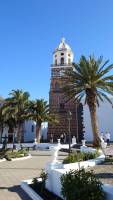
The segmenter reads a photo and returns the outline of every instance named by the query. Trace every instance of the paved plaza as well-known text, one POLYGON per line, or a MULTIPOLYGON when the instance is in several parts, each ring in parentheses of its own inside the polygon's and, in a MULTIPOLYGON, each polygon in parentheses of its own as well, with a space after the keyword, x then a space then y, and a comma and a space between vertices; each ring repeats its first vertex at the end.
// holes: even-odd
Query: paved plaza
MULTIPOLYGON (((7 161, 0 163, 0 200, 31 200, 27 195, 20 187, 20 183, 22 180, 31 179, 40 175, 41 169, 43 169, 46 163, 52 160, 51 155, 49 151, 41 151, 37 150, 39 151, 31 151, 32 157, 26 160, 18 161, 13 161, 11 162, 7 161)), ((93 168, 95 172, 96 175, 100 178, 103 183, 106 183, 113 184, 113 162, 111 159, 111 162, 98 165, 93 168)), ((62 161, 62 160, 67 154, 68 153, 60 152, 59 153, 59 160, 62 161)), ((113 146, 111 146, 111 147, 107 149, 107 154, 111 154, 111 151, 113 154, 113 146)))
MULTIPOLYGON (((26 160, 19 161, 15 161, 9 162, 11 161, 7 161, 0 163, 0 200, 31 200, 24 192, 20 187, 19 185, 20 185, 21 180, 31 179, 31 178, 39 176, 40 173, 42 168, 44 168, 45 164, 50 161, 51 161, 51 155, 49 151, 33 151, 31 152, 32 156, 33 157, 26 160)), ((61 153, 60 151, 59 159, 63 160, 61 159, 65 156, 61 156, 67 154, 65 153, 61 153)))

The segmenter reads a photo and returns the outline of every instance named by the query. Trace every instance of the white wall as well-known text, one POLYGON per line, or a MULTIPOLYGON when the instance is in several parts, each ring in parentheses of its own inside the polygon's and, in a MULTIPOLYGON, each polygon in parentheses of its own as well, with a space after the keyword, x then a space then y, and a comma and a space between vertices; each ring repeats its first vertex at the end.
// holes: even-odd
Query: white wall
MULTIPOLYGON (((27 120, 29 121, 25 121, 24 132, 24 142, 34 141, 36 134, 36 122, 35 122, 31 120, 27 120), (34 127, 34 132, 32 132, 32 124, 34 127)), ((43 136, 43 139, 47 139, 47 123, 42 123, 41 128, 41 136, 43 136)))
POLYGON ((47 138, 48 124, 47 122, 43 122, 41 125, 41 137, 43 137, 43 140, 46 140, 47 138))
MULTIPOLYGON (((110 103, 105 101, 104 103, 100 103, 100 107, 98 108, 97 109, 97 117, 99 128, 100 133, 103 132, 109 131, 111 136, 111 140, 113 141, 113 109, 110 103)), ((90 115, 88 106, 85 105, 83 108, 84 110, 84 118, 85 134, 85 139, 91 141, 92 139, 92 132, 90 119, 90 115)))
POLYGON ((24 124, 24 142, 27 142, 34 141, 34 140, 36 133, 36 123, 33 121, 31 120, 27 120, 29 121, 25 121, 24 124), (32 133, 32 126, 34 126, 34 130, 32 133))

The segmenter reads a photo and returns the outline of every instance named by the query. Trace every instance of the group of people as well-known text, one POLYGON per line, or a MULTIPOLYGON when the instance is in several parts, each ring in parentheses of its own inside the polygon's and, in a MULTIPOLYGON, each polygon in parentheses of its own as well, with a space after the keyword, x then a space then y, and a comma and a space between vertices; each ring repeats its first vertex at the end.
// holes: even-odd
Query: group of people
POLYGON ((104 141, 107 142, 107 145, 110 145, 110 134, 107 130, 105 134, 102 132, 101 131, 101 136, 104 141))
MULTIPOLYGON (((62 133, 60 137, 60 141, 62 144, 66 144, 67 138, 66 139, 66 134, 64 133, 63 134, 62 133)), ((53 135, 51 133, 50 138, 50 143, 53 143, 54 141, 53 135)))

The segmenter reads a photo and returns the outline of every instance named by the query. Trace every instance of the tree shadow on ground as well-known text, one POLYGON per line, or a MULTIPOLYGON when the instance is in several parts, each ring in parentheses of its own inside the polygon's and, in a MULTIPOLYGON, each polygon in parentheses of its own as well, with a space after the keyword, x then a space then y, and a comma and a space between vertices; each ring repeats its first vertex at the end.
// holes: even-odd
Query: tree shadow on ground
POLYGON ((36 171, 37 170, 41 170, 43 168, 36 168, 38 167, 34 168, 32 168, 28 167, 30 168, 22 167, 23 168, 17 167, 5 167, 7 168, 3 167, 5 168, 0 167, 0 169, 5 170, 9 169, 7 170, 14 170, 12 169, 17 170, 32 170, 36 171))
POLYGON ((40 154, 32 154, 33 157, 39 157, 37 156, 41 157, 45 157, 52 156, 49 154, 50 155, 44 154, 46 155, 42 154, 44 155, 40 154))
POLYGON ((9 186, 8 191, 12 192, 17 193, 17 194, 20 198, 22 200, 31 200, 31 198, 23 191, 19 185, 15 185, 17 186, 10 187, 9 186))
POLYGON ((95 176, 99 178, 107 179, 110 178, 108 179, 113 179, 113 173, 96 173, 95 176))

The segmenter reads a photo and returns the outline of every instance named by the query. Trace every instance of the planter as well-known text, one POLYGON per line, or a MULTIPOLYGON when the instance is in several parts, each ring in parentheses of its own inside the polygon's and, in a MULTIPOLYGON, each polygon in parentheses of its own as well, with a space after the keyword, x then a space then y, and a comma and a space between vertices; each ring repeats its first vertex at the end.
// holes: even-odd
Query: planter
MULTIPOLYGON (((21 187, 28 195, 32 200, 45 200, 37 194, 37 193, 28 185, 32 183, 32 182, 31 178, 30 180, 26 180, 21 182, 21 187)), ((106 200, 113 200, 113 186, 108 184, 104 184, 103 186, 103 190, 106 194, 106 200)))
POLYGON ((63 168, 69 170, 71 169, 72 170, 76 169, 77 170, 80 168, 85 168, 92 167, 103 162, 105 160, 105 156, 103 154, 94 159, 91 159, 86 161, 74 162, 76 163, 63 164, 63 168))
POLYGON ((7 160, 4 158, 2 159, 0 159, 0 162, 3 162, 7 160))
POLYGON ((43 192, 41 192, 41 186, 40 188, 41 180, 43 179, 39 178, 38 181, 39 179, 39 185, 37 185, 32 188, 33 186, 29 186, 32 184, 32 180, 27 180, 22 182, 21 184, 21 188, 29 195, 31 199, 36 200, 45 200, 43 199, 50 200, 57 199, 62 200, 61 198, 48 191, 47 192, 47 188, 46 190, 45 188, 43 192), (40 194, 40 193, 43 193, 43 196, 45 197, 41 197, 40 194), (38 186, 40 189, 38 190, 37 191, 38 186), (38 193, 39 191, 39 195, 38 193))
POLYGON ((31 158, 31 157, 30 153, 28 156, 26 156, 18 158, 12 158, 11 161, 12 161, 25 160, 31 158))
MULTIPOLYGON (((22 157, 18 158, 13 158, 9 161, 13 161, 25 160, 31 158, 31 155, 30 154, 27 156, 22 157)), ((0 159, 0 163, 6 161, 8 161, 6 158, 2 158, 4 159, 0 159)))
POLYGON ((43 200, 30 186, 28 185, 32 183, 32 180, 25 180, 27 181, 22 181, 21 186, 22 189, 28 194, 31 199, 36 200, 43 200))

